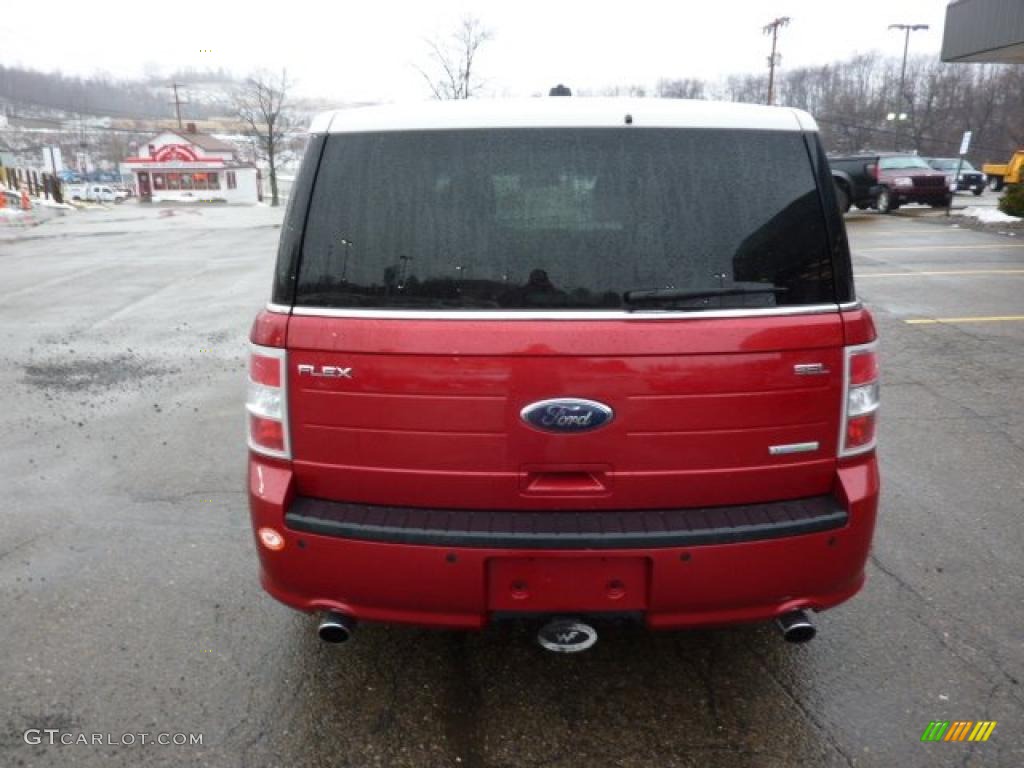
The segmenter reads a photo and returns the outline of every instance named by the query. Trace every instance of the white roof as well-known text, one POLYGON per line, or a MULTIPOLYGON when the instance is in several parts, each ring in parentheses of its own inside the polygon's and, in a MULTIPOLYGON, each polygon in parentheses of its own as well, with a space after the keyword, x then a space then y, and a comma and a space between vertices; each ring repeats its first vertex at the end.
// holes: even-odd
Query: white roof
POLYGON ((576 97, 540 97, 528 99, 478 99, 455 101, 439 101, 359 107, 322 113, 312 120, 310 133, 355 133, 412 130, 567 127, 616 127, 624 125, 629 115, 634 127, 722 128, 792 131, 818 131, 812 115, 800 110, 740 103, 659 98, 619 99, 576 97))

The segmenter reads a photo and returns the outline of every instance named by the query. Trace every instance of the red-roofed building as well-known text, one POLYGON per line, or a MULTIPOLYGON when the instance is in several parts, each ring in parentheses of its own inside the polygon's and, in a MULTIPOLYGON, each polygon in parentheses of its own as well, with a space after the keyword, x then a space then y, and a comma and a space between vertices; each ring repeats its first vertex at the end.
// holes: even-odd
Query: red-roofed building
POLYGON ((241 160, 235 146, 209 135, 196 132, 192 123, 186 131, 161 133, 141 147, 137 156, 124 159, 121 163, 121 174, 131 175, 141 202, 191 202, 200 201, 242 203, 255 203, 263 199, 258 169, 252 163, 241 160))

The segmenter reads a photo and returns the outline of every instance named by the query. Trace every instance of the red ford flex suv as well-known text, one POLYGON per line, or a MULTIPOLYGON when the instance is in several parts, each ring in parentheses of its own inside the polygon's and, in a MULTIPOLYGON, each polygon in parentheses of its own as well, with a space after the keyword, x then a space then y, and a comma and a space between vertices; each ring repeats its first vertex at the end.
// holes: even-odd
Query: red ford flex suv
POLYGON ((540 644, 555 651, 578 651, 594 643, 602 619, 636 620, 655 630, 776 620, 789 640, 808 640, 816 631, 806 612, 825 610, 860 590, 876 517, 879 483, 874 447, 879 375, 873 322, 855 298, 847 239, 814 120, 793 109, 689 101, 546 98, 517 101, 448 102, 341 110, 317 118, 287 207, 270 302, 252 326, 248 400, 248 492, 264 588, 296 610, 321 613, 320 636, 345 641, 360 620, 472 629, 506 618, 538 622, 540 644))

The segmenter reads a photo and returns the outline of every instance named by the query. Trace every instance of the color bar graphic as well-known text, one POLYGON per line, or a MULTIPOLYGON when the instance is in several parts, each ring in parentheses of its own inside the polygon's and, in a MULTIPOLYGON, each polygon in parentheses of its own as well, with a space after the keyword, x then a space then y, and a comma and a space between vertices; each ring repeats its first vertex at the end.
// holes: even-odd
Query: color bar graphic
POLYGON ((961 742, 965 741, 978 742, 988 741, 998 721, 931 721, 923 732, 920 741, 925 742, 961 742))
POLYGON ((951 726, 946 735, 943 741, 963 741, 967 736, 973 723, 970 721, 954 721, 951 726))
POLYGON ((968 740, 971 741, 978 741, 980 742, 987 741, 992 733, 997 723, 996 721, 983 721, 977 723, 968 740))
POLYGON ((920 738, 922 742, 940 741, 950 725, 950 721, 931 721, 920 738))

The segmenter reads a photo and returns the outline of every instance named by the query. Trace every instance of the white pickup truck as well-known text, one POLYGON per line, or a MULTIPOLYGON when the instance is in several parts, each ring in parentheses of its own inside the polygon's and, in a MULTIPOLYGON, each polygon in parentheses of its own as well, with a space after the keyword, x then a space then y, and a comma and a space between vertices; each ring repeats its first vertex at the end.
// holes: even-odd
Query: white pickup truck
POLYGON ((85 184, 68 185, 66 189, 66 196, 73 200, 120 203, 127 199, 127 194, 123 191, 104 184, 89 183, 85 184))

